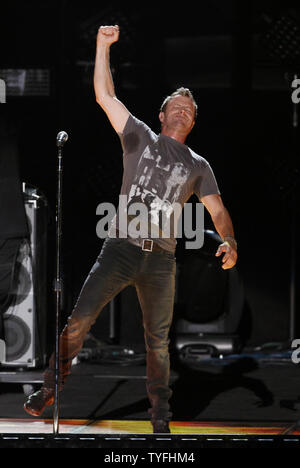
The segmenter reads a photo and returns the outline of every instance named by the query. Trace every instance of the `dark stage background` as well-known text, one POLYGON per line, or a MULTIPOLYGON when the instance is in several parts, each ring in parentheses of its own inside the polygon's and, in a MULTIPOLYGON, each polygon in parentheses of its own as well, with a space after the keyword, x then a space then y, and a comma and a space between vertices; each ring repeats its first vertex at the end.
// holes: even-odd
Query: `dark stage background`
MULTIPOLYGON (((275 20, 289 14, 300 27, 300 8, 288 1, 239 1, 229 0, 179 4, 166 2, 145 5, 141 2, 43 1, 11 1, 1 5, 0 26, 0 69, 40 69, 49 71, 49 82, 43 91, 45 95, 17 96, 8 90, 7 103, 0 106, 1 111, 9 114, 17 127, 23 180, 39 188, 47 197, 50 209, 49 230, 49 296, 54 268, 56 173, 56 133, 63 129, 70 135, 64 154, 64 212, 63 261, 65 288, 65 316, 69 314, 81 286, 101 247, 102 241, 96 237, 96 206, 103 201, 117 203, 122 174, 122 156, 120 143, 103 112, 95 101, 92 83, 96 32, 100 25, 119 24, 121 29, 120 41, 112 47, 111 58, 117 95, 134 114, 159 132, 158 114, 160 105, 165 96, 180 86, 191 87, 199 106, 199 117, 187 144, 211 163, 220 187, 223 199, 232 217, 239 245, 238 270, 244 283, 248 325, 247 345, 287 341, 289 336, 292 198, 300 199, 298 189, 290 190, 298 183, 299 129, 293 133, 290 79, 284 74, 295 71, 293 64, 280 61, 276 55, 272 56, 263 39, 275 20)), ((100 318, 94 330, 95 336, 104 340, 108 334, 108 310, 100 318)), ((183 242, 178 242, 177 263, 184 262, 183 242)), ((132 324, 140 331, 141 319, 134 309, 132 324)), ((123 340, 132 341, 135 330, 131 328, 123 340)), ((51 304, 49 299, 49 324, 53 323, 51 304)), ((212 228, 210 220, 206 217, 206 228, 212 228)), ((202 287, 194 277, 195 288, 202 287)))

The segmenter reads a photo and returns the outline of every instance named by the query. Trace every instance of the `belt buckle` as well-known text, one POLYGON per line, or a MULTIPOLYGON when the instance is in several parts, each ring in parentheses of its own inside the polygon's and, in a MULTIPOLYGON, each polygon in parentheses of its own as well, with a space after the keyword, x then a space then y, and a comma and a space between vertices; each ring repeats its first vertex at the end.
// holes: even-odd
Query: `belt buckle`
POLYGON ((143 251, 147 251, 152 252, 153 248, 153 240, 151 239, 144 239, 142 245, 142 249, 143 251))

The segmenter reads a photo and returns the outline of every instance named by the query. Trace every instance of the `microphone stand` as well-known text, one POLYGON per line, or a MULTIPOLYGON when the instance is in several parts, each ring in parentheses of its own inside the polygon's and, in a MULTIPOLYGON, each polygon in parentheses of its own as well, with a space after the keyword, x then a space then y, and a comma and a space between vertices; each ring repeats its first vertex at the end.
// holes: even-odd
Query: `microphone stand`
POLYGON ((55 361, 55 397, 54 404, 53 427, 54 434, 59 434, 59 385, 60 377, 59 354, 60 315, 62 300, 62 289, 61 266, 61 249, 62 227, 62 197, 63 153, 63 146, 68 137, 68 135, 64 132, 60 132, 57 136, 58 157, 57 180, 57 192, 56 215, 56 276, 54 282, 55 303, 56 307, 55 328, 55 349, 54 353, 55 361))

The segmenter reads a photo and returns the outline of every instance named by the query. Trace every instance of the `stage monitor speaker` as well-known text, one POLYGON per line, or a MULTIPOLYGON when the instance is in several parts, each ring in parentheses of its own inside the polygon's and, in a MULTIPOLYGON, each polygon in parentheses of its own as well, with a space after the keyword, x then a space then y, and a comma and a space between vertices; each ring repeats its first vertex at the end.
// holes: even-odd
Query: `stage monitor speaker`
POLYGON ((43 197, 34 194, 26 197, 25 207, 31 238, 22 240, 17 258, 14 273, 13 289, 11 293, 11 299, 9 308, 4 314, 4 332, 5 336, 4 347, 5 360, 0 363, 4 366, 12 366, 33 368, 44 366, 46 358, 46 315, 47 297, 46 285, 47 281, 46 262, 47 240, 47 204, 43 197))
POLYGON ((178 298, 175 310, 174 322, 172 331, 175 348, 184 359, 193 359, 205 355, 224 355, 239 352, 242 342, 239 330, 243 314, 245 301, 243 284, 236 266, 229 270, 222 270, 221 265, 221 259, 215 256, 216 249, 222 241, 216 232, 205 230, 205 240, 203 248, 196 252, 186 252, 183 263, 178 269, 178 298))

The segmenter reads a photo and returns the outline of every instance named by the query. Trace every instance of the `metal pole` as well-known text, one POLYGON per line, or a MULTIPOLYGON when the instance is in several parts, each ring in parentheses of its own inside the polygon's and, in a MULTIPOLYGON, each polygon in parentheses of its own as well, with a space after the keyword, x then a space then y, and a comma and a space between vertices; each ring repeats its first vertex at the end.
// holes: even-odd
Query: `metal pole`
POLYGON ((61 247, 62 225, 62 176, 63 172, 62 155, 62 147, 58 147, 58 168, 57 173, 58 177, 57 192, 56 219, 56 274, 54 287, 56 303, 55 332, 55 400, 54 405, 53 428, 54 435, 59 433, 59 382, 60 378, 59 365, 59 344, 60 322, 61 299, 62 291, 61 266, 61 247))
MULTIPOLYGON (((290 283, 290 321, 289 338, 291 343, 295 337, 296 331, 296 269, 297 241, 297 216, 296 218, 297 204, 296 189, 294 188, 291 198, 291 260, 290 283)), ((298 126, 299 126, 298 105, 297 103, 293 103, 292 110, 292 145, 293 157, 296 150, 296 142, 298 126)), ((293 80, 297 80, 298 76, 296 73, 293 76, 293 80)))
POLYGON ((54 282, 54 287, 56 307, 55 328, 55 349, 54 353, 55 361, 55 395, 53 421, 53 430, 54 434, 59 434, 59 397, 60 375, 59 357, 60 351, 59 347, 60 325, 60 314, 62 302, 62 289, 61 266, 61 251, 62 229, 62 185, 63 177, 62 179, 63 171, 63 146, 69 137, 66 132, 63 131, 58 133, 56 141, 58 149, 57 190, 56 213, 56 274, 54 282))
POLYGON ((296 309, 296 251, 297 253, 296 244, 296 213, 295 215, 296 207, 296 201, 295 203, 296 198, 295 194, 292 194, 291 219, 291 258, 290 263, 291 261, 290 278, 290 316, 289 339, 291 343, 295 337, 295 331, 296 309))

